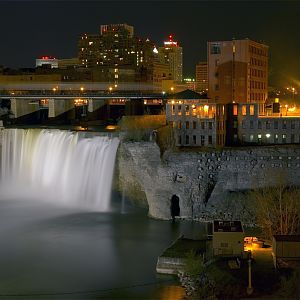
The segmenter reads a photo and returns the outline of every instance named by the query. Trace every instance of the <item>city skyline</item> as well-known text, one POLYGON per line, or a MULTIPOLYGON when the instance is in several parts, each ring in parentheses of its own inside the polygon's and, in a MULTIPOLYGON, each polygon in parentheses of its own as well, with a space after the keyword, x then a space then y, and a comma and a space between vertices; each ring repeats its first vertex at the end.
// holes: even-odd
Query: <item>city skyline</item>
POLYGON ((35 59, 42 55, 52 55, 62 58, 77 57, 77 40, 79 35, 85 32, 98 33, 102 24, 119 23, 125 23, 135 26, 136 36, 148 37, 160 47, 169 34, 173 34, 183 48, 183 58, 184 76, 195 76, 195 65, 200 61, 206 60, 207 41, 239 39, 247 38, 262 41, 270 47, 270 75, 271 83, 279 83, 292 82, 291 79, 300 80, 300 65, 297 61, 297 52, 300 43, 295 39, 297 31, 297 15, 300 9, 300 4, 295 2, 286 3, 278 1, 271 4, 267 1, 258 3, 253 1, 233 2, 226 1, 200 2, 167 1, 159 2, 142 1, 144 2, 128 1, 113 2, 99 1, 86 2, 78 1, 60 1, 54 2, 46 1, 38 2, 21 1, 7 2, 3 1, 0 5, 2 11, 6 12, 0 21, 1 26, 2 46, 0 50, 0 64, 9 67, 34 67, 35 59))

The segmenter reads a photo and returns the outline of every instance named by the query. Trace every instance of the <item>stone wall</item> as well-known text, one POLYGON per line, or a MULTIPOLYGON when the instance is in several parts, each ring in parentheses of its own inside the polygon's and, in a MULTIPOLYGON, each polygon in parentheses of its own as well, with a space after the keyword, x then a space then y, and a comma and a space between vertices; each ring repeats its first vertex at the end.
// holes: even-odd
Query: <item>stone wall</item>
POLYGON ((165 219, 170 219, 170 200, 173 194, 179 195, 180 201, 181 217, 196 218, 203 220, 207 220, 215 218, 234 219, 240 219, 249 224, 254 223, 253 202, 246 191, 260 187, 276 185, 279 175, 287 184, 300 185, 300 146, 279 146, 223 149, 219 151, 187 152, 180 152, 166 153, 161 161, 158 147, 155 143, 149 142, 123 143, 119 147, 118 156, 119 188, 124 191, 128 197, 139 201, 138 196, 143 203, 147 202, 149 207, 149 215, 154 218, 165 219))

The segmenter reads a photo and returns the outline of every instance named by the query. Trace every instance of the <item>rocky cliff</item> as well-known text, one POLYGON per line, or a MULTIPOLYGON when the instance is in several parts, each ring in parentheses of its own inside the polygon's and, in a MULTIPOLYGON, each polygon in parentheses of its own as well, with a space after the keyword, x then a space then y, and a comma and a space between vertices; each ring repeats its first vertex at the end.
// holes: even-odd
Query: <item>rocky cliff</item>
POLYGON ((160 152, 158 146, 152 142, 141 142, 129 143, 123 142, 118 151, 119 188, 130 198, 149 205, 149 215, 154 218, 165 219, 170 219, 170 199, 175 193, 180 199, 181 217, 204 219, 223 218, 241 219, 246 223, 253 223, 253 202, 246 191, 260 187, 276 185, 278 181, 278 174, 285 180, 287 184, 300 185, 300 146, 295 146, 238 148, 224 149, 219 151, 187 152, 174 152, 165 154, 164 159, 160 159, 160 152))

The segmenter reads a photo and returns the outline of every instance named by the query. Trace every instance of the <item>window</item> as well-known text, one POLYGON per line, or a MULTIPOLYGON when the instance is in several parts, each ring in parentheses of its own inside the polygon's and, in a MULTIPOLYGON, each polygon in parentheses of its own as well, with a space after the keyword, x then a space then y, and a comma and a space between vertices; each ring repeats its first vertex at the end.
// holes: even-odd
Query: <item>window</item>
POLYGON ((274 124, 274 129, 278 129, 278 121, 275 121, 274 124))
POLYGON ((270 121, 266 121, 266 129, 270 129, 271 125, 270 127, 270 121))
POLYGON ((189 115, 189 105, 185 105, 185 114, 188 115, 189 115))
POLYGON ((291 129, 295 129, 295 121, 292 121, 291 124, 291 129))
POLYGON ((252 121, 250 121, 250 129, 253 129, 254 127, 254 122, 252 121))
POLYGON ((209 122, 208 125, 209 125, 209 129, 212 129, 212 122, 209 122))
POLYGON ((210 134, 208 137, 208 144, 211 145, 212 143, 212 136, 210 134))
POLYGON ((236 141, 237 143, 238 138, 237 134, 234 134, 233 138, 235 143, 236 141))
POLYGON ((235 129, 238 128, 238 122, 239 121, 235 120, 234 119, 233 126, 235 129))
POLYGON ((211 43, 210 49, 210 53, 213 54, 220 54, 221 52, 221 50, 220 43, 211 43))
POLYGON ((252 133, 250 136, 250 142, 253 142, 254 138, 254 135, 252 133))
POLYGON ((219 89, 219 85, 217 84, 215 84, 215 91, 218 91, 219 89))
POLYGON ((274 143, 278 143, 278 134, 275 134, 274 137, 274 143))
POLYGON ((262 135, 260 134, 258 134, 257 138, 258 136, 258 143, 261 143, 262 141, 262 135))
POLYGON ((242 120, 242 129, 246 129, 246 121, 244 120, 242 120))
POLYGON ((185 123, 186 127, 186 129, 189 129, 189 124, 190 126, 189 121, 186 121, 186 125, 185 123))
POLYGON ((246 141, 246 137, 245 134, 242 134, 242 142, 245 142, 246 141))
POLYGON ((175 105, 172 105, 172 108, 171 113, 173 117, 175 114, 175 105))
POLYGON ((178 112, 178 116, 181 116, 181 105, 178 105, 177 108, 178 112))
POLYGON ((200 137, 201 146, 204 146, 205 144, 205 137, 206 136, 202 135, 200 137))
POLYGON ((187 144, 189 144, 189 135, 186 135, 185 142, 187 144))
POLYGON ((295 134, 291 134, 291 143, 295 143, 295 134))
POLYGON ((178 123, 178 129, 181 129, 182 125, 180 120, 178 123))
POLYGON ((197 125, 196 127, 197 124, 196 121, 193 121, 193 129, 196 129, 197 125))
POLYGON ((201 122, 201 129, 204 130, 205 128, 205 122, 201 122))
POLYGON ((261 129, 262 128, 262 124, 261 121, 258 121, 258 129, 261 129))
POLYGON ((286 121, 283 121, 282 124, 282 129, 286 129, 287 128, 287 124, 286 121))
POLYGON ((182 142, 181 135, 179 135, 178 138, 178 144, 180 144, 181 146, 182 142))
POLYGON ((286 143, 286 134, 282 134, 282 143, 286 143))
POLYGON ((233 105, 233 115, 236 116, 238 115, 238 105, 233 105))
POLYGON ((196 135, 193 135, 193 144, 196 145, 197 143, 196 135))
POLYGON ((255 111, 254 106, 255 105, 250 105, 250 115, 252 115, 253 116, 255 111))
POLYGON ((242 115, 245 116, 247 115, 247 106, 246 105, 242 105, 242 115))

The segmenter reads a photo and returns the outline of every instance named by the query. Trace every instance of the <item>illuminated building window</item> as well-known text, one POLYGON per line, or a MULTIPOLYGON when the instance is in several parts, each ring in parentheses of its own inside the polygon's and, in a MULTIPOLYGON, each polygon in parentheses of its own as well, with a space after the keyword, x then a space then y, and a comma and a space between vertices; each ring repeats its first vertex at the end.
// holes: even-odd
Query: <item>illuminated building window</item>
POLYGON ((196 129, 196 123, 197 125, 196 121, 193 121, 193 129, 196 129))
POLYGON ((233 115, 236 116, 238 115, 238 105, 233 105, 233 115))
POLYGON ((211 43, 210 48, 210 53, 213 54, 220 54, 221 52, 221 48, 220 43, 211 43))
POLYGON ((178 124, 178 129, 181 129, 182 125, 181 126, 181 121, 179 121, 178 124))
POLYGON ((188 121, 186 121, 186 129, 189 129, 189 125, 190 125, 188 121))
POLYGON ((242 105, 242 115, 245 116, 247 115, 247 106, 246 105, 242 105))
POLYGON ((253 142, 254 138, 254 136, 255 135, 251 134, 249 140, 250 138, 250 142, 253 142))
POLYGON ((286 143, 286 134, 282 134, 282 143, 286 143))
POLYGON ((257 135, 258 141, 258 143, 261 143, 262 141, 262 135, 260 134, 257 135))
POLYGON ((275 134, 274 137, 274 143, 278 143, 278 134, 275 134))
POLYGON ((250 105, 250 115, 253 116, 254 114, 254 105, 250 105))

